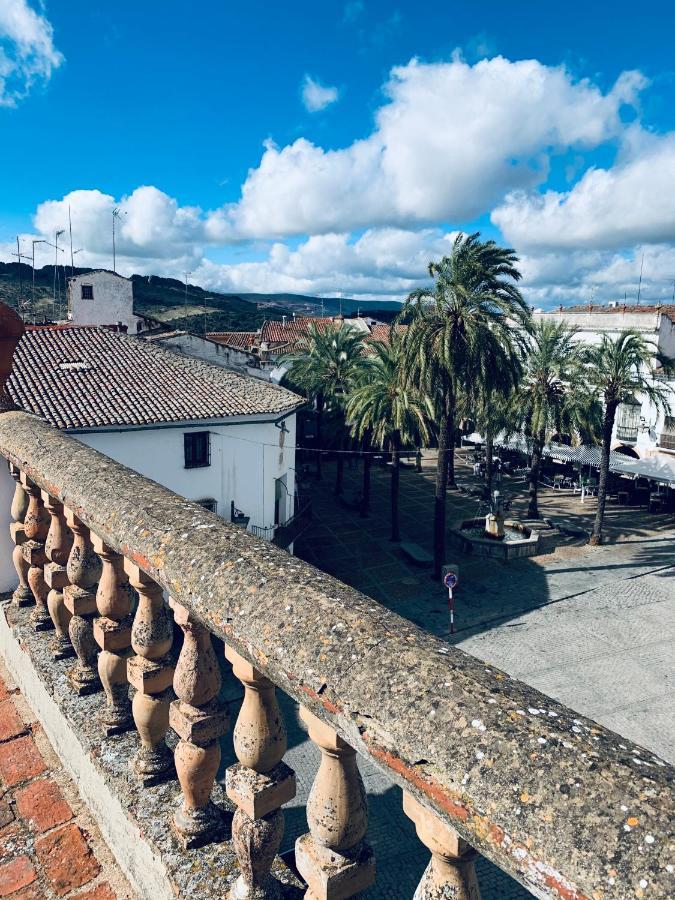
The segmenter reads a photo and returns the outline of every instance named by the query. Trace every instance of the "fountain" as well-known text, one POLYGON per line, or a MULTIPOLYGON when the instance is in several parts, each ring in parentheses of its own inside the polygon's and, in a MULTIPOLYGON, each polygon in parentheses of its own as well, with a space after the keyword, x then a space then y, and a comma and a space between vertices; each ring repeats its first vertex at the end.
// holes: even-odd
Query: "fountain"
POLYGON ((460 527, 451 533, 461 540, 464 552, 507 560, 535 555, 539 552, 539 533, 526 527, 517 521, 505 519, 502 502, 499 491, 495 491, 490 501, 490 507, 482 525, 479 518, 462 522, 460 527))

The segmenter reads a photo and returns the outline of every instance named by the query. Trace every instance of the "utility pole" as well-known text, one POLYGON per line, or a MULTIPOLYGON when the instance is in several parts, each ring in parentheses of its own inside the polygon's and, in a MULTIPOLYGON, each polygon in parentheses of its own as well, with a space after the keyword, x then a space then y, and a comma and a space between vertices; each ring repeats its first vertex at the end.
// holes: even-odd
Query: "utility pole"
MULTIPOLYGON (((57 282, 58 260, 58 253, 59 249, 58 244, 59 237, 66 232, 62 229, 55 232, 55 260, 54 267, 53 290, 53 297, 52 316, 55 320, 56 314, 56 300, 57 282)), ((58 281, 59 285, 59 303, 60 301, 60 276, 58 281)), ((63 252, 62 248, 60 252, 63 252)))
POLYGON ((74 255, 73 250, 72 222, 71 217, 71 208, 69 203, 68 209, 69 217, 69 230, 70 244, 71 266, 71 277, 75 276, 74 275, 74 263, 73 259, 74 255))
POLYGON ((35 325, 35 309, 36 311, 35 302, 35 245, 38 243, 50 243, 44 239, 34 239, 32 242, 32 283, 31 308, 33 323, 35 325))
POLYGON ((185 284, 184 307, 184 318, 187 317, 187 311, 188 299, 187 301, 188 293, 188 276, 193 273, 187 271, 184 273, 185 277, 185 284))

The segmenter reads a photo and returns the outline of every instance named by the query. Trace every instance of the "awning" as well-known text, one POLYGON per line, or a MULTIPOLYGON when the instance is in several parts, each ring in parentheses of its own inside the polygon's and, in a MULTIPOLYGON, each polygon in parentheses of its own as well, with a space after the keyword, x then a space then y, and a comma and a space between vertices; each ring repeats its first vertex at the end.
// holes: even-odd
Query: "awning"
POLYGON ((658 455, 642 459, 635 459, 624 456, 620 462, 614 462, 610 464, 610 469, 615 472, 649 479, 658 482, 675 486, 675 458, 664 455, 658 455))
MULTIPOLYGON (((612 451, 610 455, 610 471, 622 474, 628 474, 638 477, 644 477, 661 483, 675 485, 675 459, 662 455, 647 458, 642 460, 630 458, 623 454, 612 451)), ((550 443, 544 446, 542 455, 583 466, 600 467, 601 448, 587 445, 572 446, 550 443)), ((516 435, 506 438, 503 434, 498 436, 494 443, 498 447, 515 450, 530 455, 532 450, 532 441, 523 435, 516 435)))

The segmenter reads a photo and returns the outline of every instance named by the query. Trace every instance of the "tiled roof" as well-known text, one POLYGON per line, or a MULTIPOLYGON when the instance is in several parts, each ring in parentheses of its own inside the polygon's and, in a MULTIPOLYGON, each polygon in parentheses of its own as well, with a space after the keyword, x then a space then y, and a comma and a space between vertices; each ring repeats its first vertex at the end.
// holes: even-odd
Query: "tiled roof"
MULTIPOLYGON (((370 340, 384 343, 388 343, 389 341, 391 326, 387 324, 375 323, 370 328, 370 340)), ((403 333, 406 330, 407 326, 402 324, 397 324, 395 327, 395 332, 399 334, 403 333)))
POLYGON ((328 317, 321 318, 297 317, 295 319, 284 322, 268 320, 263 323, 261 331, 261 341, 280 344, 295 344, 298 340, 306 335, 310 324, 320 329, 334 324, 333 319, 328 317))
POLYGON ((304 402, 297 395, 269 383, 169 351, 140 339, 97 327, 59 329, 28 327, 17 348, 8 387, 14 402, 27 411, 38 415, 59 428, 80 428, 140 425, 287 412, 304 402))
POLYGON ((208 338, 216 342, 236 349, 249 350, 256 342, 259 336, 257 332, 214 332, 206 334, 208 338))

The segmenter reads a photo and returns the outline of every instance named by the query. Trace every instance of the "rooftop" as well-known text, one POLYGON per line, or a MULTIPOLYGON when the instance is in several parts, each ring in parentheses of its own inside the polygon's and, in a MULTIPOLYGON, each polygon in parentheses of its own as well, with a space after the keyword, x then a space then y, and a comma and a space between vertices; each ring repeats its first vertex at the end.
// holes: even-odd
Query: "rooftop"
POLYGON ((194 359, 178 355, 140 339, 113 332, 101 327, 41 328, 27 328, 17 348, 8 388, 15 403, 61 429, 82 429, 112 426, 132 426, 290 412, 304 401, 288 390, 194 359))
POLYGON ((583 304, 568 306, 561 306, 546 310, 537 310, 536 314, 555 314, 564 312, 570 314, 612 314, 616 315, 629 314, 656 315, 660 313, 675 323, 675 304, 651 305, 653 304, 617 303, 616 305, 588 304, 583 304))

